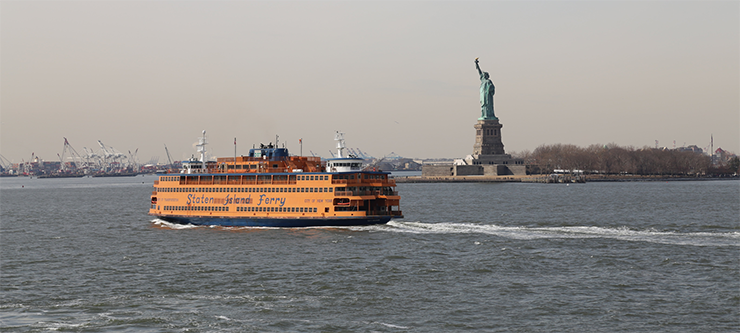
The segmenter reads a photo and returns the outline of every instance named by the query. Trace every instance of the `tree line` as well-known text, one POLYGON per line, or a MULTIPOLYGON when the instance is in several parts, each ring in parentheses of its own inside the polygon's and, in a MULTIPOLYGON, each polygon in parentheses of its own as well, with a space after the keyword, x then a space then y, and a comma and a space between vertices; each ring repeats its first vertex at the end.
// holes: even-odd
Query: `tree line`
POLYGON ((697 152, 662 149, 622 147, 615 144, 601 145, 592 145, 585 148, 570 144, 539 145, 534 151, 528 151, 513 154, 517 157, 523 158, 526 164, 539 166, 541 173, 548 173, 559 169, 572 171, 577 170, 587 173, 620 174, 651 175, 691 175, 732 174, 738 172, 738 162, 736 157, 731 161, 718 166, 712 165, 711 157, 697 152))

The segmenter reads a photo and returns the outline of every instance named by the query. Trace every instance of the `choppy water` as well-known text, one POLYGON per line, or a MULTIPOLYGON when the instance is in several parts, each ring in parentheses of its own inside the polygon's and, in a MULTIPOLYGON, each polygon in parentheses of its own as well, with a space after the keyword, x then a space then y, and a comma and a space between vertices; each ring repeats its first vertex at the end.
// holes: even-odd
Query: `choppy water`
POLYGON ((556 184, 399 184, 405 218, 382 226, 296 229, 190 227, 171 225, 146 215, 153 176, 132 178, 82 179, 0 179, 0 246, 1 254, 0 325, 2 331, 35 332, 45 331, 214 332, 440 332, 445 331, 556 332, 735 332, 740 330, 740 181, 556 184))

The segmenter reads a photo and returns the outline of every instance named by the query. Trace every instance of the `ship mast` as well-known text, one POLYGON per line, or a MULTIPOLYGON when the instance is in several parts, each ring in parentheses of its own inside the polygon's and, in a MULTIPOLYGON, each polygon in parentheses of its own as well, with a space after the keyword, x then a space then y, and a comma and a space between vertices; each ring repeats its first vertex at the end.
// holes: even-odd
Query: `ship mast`
POLYGON ((343 158, 343 154, 342 153, 345 148, 345 142, 343 136, 344 133, 337 131, 335 137, 335 141, 337 141, 337 154, 336 158, 343 158))
POLYGON ((202 132, 202 138, 199 138, 199 142, 196 146, 197 150, 201 155, 200 160, 201 162, 205 163, 206 159, 206 147, 207 143, 206 136, 206 132, 204 129, 202 132))

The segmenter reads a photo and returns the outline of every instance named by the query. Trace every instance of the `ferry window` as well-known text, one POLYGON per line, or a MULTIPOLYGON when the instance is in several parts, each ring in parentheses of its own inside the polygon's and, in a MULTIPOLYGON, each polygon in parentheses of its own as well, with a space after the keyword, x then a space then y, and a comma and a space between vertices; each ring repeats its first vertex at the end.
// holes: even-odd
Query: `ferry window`
POLYGON ((314 176, 312 176, 314 175, 310 176, 310 180, 313 181, 314 180, 314 176))
POLYGON ((333 191, 333 188, 330 188, 328 189, 330 193, 331 192, 333 191))
POLYGON ((302 206, 300 209, 300 212, 304 212, 304 208, 302 206))

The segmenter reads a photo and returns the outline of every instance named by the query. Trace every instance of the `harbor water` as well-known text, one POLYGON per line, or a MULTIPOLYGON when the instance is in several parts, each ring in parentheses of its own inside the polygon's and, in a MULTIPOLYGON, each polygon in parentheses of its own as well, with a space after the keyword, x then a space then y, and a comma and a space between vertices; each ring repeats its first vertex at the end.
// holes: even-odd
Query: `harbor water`
POLYGON ((572 184, 480 183, 398 184, 404 218, 380 226, 292 229, 197 227, 168 224, 146 215, 154 176, 52 179, 0 178, 0 332, 41 332, 50 330, 72 332, 446 332, 476 331, 495 332, 736 332, 740 330, 740 181, 623 182, 572 184))

